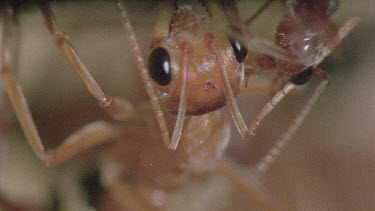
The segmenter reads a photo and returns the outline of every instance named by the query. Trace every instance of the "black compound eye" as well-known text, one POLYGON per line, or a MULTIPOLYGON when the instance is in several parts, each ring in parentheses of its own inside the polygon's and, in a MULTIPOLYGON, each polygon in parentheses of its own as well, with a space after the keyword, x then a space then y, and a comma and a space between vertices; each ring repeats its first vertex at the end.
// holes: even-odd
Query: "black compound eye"
POLYGON ((148 59, 148 72, 152 79, 158 84, 163 86, 167 85, 171 82, 172 78, 171 68, 170 63, 170 58, 168 52, 163 48, 157 47, 159 48, 154 49, 150 55, 148 59))
POLYGON ((311 77, 313 73, 313 71, 311 67, 307 69, 303 72, 298 75, 291 78, 290 80, 293 84, 298 85, 304 85, 311 77))
MULTIPOLYGON (((233 49, 235 57, 238 63, 242 63, 245 59, 247 55, 247 49, 244 43, 240 40, 231 38, 232 36, 231 37, 230 35, 228 39, 233 49)), ((241 37, 243 36, 241 30, 235 26, 230 26, 231 34, 235 36, 236 37, 241 37)))
POLYGON ((244 44, 239 40, 235 40, 229 39, 231 45, 233 49, 235 57, 238 63, 242 63, 245 59, 247 55, 247 50, 244 44))

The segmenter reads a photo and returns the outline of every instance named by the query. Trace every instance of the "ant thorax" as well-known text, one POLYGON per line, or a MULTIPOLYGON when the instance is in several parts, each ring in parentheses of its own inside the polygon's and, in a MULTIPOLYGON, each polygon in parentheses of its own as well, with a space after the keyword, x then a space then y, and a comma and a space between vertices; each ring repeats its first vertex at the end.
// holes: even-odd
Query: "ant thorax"
POLYGON ((216 110, 226 104, 226 99, 224 91, 222 72, 226 71, 231 86, 235 95, 238 93, 243 79, 244 70, 244 65, 237 62, 233 49, 229 40, 225 29, 226 25, 218 23, 206 14, 198 13, 188 6, 183 6, 178 9, 173 17, 169 34, 161 40, 154 42, 151 46, 151 53, 149 57, 149 73, 154 83, 159 98, 161 102, 171 113, 176 114, 178 110, 182 89, 183 79, 186 80, 186 115, 199 115, 216 110), (184 79, 184 71, 187 71, 186 79, 184 79), (164 71, 169 74, 160 73, 164 71))
MULTIPOLYGON (((186 183, 191 177, 207 173, 215 169, 219 163, 229 142, 231 134, 231 129, 229 121, 225 113, 220 110, 206 114, 197 116, 190 116, 186 118, 184 123, 185 127, 181 135, 181 140, 178 148, 174 151, 169 150, 163 145, 156 119, 149 117, 153 115, 152 106, 148 103, 140 104, 138 108, 141 121, 148 126, 141 130, 128 130, 126 140, 119 142, 110 152, 107 156, 118 161, 119 164, 124 165, 123 168, 137 172, 138 176, 150 182, 157 187, 163 189, 171 188, 186 183)), ((169 121, 175 121, 176 116, 172 114, 167 113, 165 118, 169 121)))

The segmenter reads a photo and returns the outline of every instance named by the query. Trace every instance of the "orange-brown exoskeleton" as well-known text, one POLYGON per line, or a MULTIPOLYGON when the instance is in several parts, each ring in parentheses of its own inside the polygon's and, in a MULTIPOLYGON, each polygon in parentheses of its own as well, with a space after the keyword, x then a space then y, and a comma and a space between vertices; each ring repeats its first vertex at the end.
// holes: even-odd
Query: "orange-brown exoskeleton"
POLYGON ((236 87, 235 95, 237 94, 243 79, 243 64, 239 63, 227 37, 225 27, 207 13, 201 14, 197 13, 188 5, 176 8, 173 2, 161 2, 159 17, 157 21, 148 63, 149 69, 147 70, 134 33, 121 2, 116 1, 142 76, 151 97, 151 104, 147 102, 135 108, 131 103, 124 99, 107 97, 85 67, 76 50, 57 25, 52 11, 46 1, 38 1, 49 32, 55 38, 56 44, 93 95, 100 102, 100 106, 108 112, 116 121, 107 122, 99 121, 88 124, 75 132, 54 149, 45 149, 30 113, 28 106, 14 74, 12 62, 12 8, 4 6, 0 55, 1 75, 7 93, 26 137, 35 152, 46 165, 56 165, 93 146, 110 141, 117 140, 110 152, 103 154, 102 165, 102 179, 111 197, 121 208, 134 210, 163 208, 169 193, 195 177, 217 170, 242 189, 251 199, 255 194, 254 200, 257 206, 269 209, 275 205, 260 191, 255 189, 236 173, 230 163, 222 161, 223 154, 230 139, 230 125, 224 112, 217 109, 225 105, 225 95, 223 86, 219 84, 222 80, 222 76, 216 72, 223 72, 223 68, 230 69, 233 74, 228 74, 231 86, 236 87), (177 148, 177 141, 183 140, 177 150, 169 150, 163 143, 163 136, 173 129, 172 144, 174 139, 177 148), (166 71, 166 78, 161 78, 157 71, 168 70, 172 68, 178 72, 173 72, 170 79, 166 71), (168 86, 169 82, 171 86, 166 89, 168 96, 164 96, 161 90, 155 91, 153 86, 168 86), (196 98, 205 93, 215 97, 211 99, 196 98), (162 34, 166 28, 172 30, 166 35, 162 34), (163 125, 161 137, 158 121, 163 125), (174 122, 178 128, 172 128, 174 122), (152 84, 150 77, 156 82, 152 84), (185 118, 185 114, 192 115, 185 118), (161 34, 164 38, 160 39, 161 34))
MULTIPOLYGON (((306 28, 298 29, 299 23, 281 22, 277 34, 277 45, 270 44, 249 34, 239 15, 234 1, 206 1, 200 6, 205 8, 204 12, 198 12, 190 5, 177 6, 175 1, 159 1, 159 12, 152 38, 148 62, 144 59, 125 9, 120 1, 115 0, 119 13, 133 52, 150 101, 135 107, 125 99, 107 97, 89 72, 65 34, 58 27, 51 9, 46 1, 38 1, 49 32, 55 38, 56 44, 85 84, 90 93, 99 101, 101 107, 117 121, 106 122, 102 121, 93 122, 76 131, 55 149, 45 150, 23 95, 12 70, 11 44, 11 8, 4 9, 0 59, 1 75, 8 95, 30 145, 46 165, 55 165, 90 147, 109 141, 117 140, 113 148, 102 156, 102 179, 112 198, 121 208, 134 210, 163 208, 169 193, 194 177, 216 170, 224 175, 241 188, 261 208, 271 209, 276 207, 266 196, 251 187, 234 171, 229 162, 222 161, 224 151, 230 139, 230 127, 226 115, 220 108, 228 104, 235 123, 243 138, 251 134, 278 102, 297 85, 305 83, 311 73, 318 73, 327 79, 326 74, 315 67, 350 30, 356 24, 356 18, 349 21, 333 38, 327 40, 317 37, 318 44, 312 47, 318 51, 300 56, 299 47, 301 36, 289 37, 290 31, 305 32, 310 28, 302 24, 306 28), (284 87, 278 91, 248 128, 244 122, 238 108, 235 98, 242 90, 246 74, 251 74, 249 67, 259 70, 273 69, 288 81, 284 87), (283 33, 287 34, 283 39, 278 38, 283 33), (290 69, 290 64, 299 68, 290 69), (168 131, 173 131, 171 138, 168 131)), ((314 94, 284 136, 287 141, 301 123, 326 83, 326 79, 316 90, 314 94)), ((298 11, 298 7, 291 6, 293 11, 298 11)), ((320 33, 325 33, 323 29, 316 29, 320 33)), ((271 152, 274 159, 276 153, 271 152)))

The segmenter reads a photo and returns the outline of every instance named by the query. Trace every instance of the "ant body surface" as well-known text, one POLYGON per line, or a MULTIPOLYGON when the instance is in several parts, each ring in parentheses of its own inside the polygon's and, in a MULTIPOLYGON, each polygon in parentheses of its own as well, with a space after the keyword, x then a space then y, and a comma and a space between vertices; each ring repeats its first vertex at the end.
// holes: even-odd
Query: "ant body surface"
POLYGON ((19 89, 12 69, 13 63, 11 42, 12 14, 6 10, 3 17, 2 56, 2 77, 11 102, 30 145, 46 165, 54 165, 69 159, 78 153, 99 144, 106 144, 115 140, 100 157, 99 162, 101 178, 107 193, 103 198, 110 201, 106 206, 133 210, 164 209, 171 192, 196 177, 212 172, 220 173, 253 201, 256 207, 263 209, 276 209, 277 203, 271 201, 263 189, 255 186, 242 173, 235 170, 237 165, 222 157, 230 139, 230 125, 227 116, 221 107, 228 106, 236 126, 243 137, 249 136, 274 107, 296 86, 305 84, 313 73, 322 76, 323 82, 319 84, 314 93, 281 138, 255 169, 254 174, 264 173, 273 162, 307 115, 312 106, 326 85, 328 77, 326 73, 316 67, 340 42, 359 20, 352 18, 332 34, 330 18, 337 8, 322 8, 328 12, 323 15, 318 14, 313 5, 304 5, 304 1, 285 1, 287 15, 281 19, 275 34, 276 45, 270 44, 250 34, 241 20, 235 2, 205 2, 203 11, 196 13, 193 5, 177 6, 174 1, 161 1, 155 27, 152 36, 148 61, 144 59, 127 13, 121 2, 115 1, 123 25, 149 98, 146 103, 139 103, 136 108, 127 100, 105 95, 66 36, 61 30, 48 3, 40 0, 39 5, 50 34, 55 38, 56 44, 84 83, 89 91, 99 102, 100 107, 108 113, 115 121, 97 121, 90 123, 76 131, 58 146, 49 150, 45 150, 22 93, 19 89), (252 86, 245 87, 246 82, 254 73, 258 74, 271 69, 276 73, 271 80, 273 97, 251 124, 247 127, 238 108, 235 98, 238 94, 251 92, 252 86), (314 20, 303 20, 308 13, 314 20))

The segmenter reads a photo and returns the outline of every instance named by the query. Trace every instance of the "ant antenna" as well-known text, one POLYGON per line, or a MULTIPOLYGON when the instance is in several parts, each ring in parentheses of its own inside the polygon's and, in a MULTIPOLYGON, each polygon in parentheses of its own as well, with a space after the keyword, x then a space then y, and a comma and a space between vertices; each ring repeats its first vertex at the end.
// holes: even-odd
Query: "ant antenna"
MULTIPOLYGON (((118 0, 114 0, 120 14, 120 18, 123 26, 127 34, 128 39, 133 51, 133 53, 136 57, 137 65, 140 71, 140 74, 144 83, 147 93, 150 98, 153 109, 154 109, 157 120, 160 127, 163 140, 166 145, 170 144, 168 128, 167 127, 165 118, 164 113, 161 108, 159 101, 156 95, 149 75, 148 74, 142 54, 133 27, 132 27, 125 8, 122 3, 118 0)), ((176 134, 175 137, 176 137, 181 135, 176 134)))
POLYGON ((314 105, 317 101, 320 95, 324 90, 328 82, 328 75, 321 71, 323 75, 324 79, 316 88, 314 92, 295 119, 294 118, 293 122, 287 129, 280 137, 275 144, 255 167, 254 174, 259 177, 261 175, 265 173, 274 162, 281 153, 285 147, 298 130, 308 115, 314 105))
MULTIPOLYGON (((172 139, 168 147, 168 148, 172 150, 176 150, 177 147, 179 142, 182 131, 184 119, 185 119, 185 115, 187 102, 187 91, 186 86, 187 88, 188 74, 188 67, 189 51, 186 47, 184 50, 185 55, 183 57, 183 68, 184 66, 183 72, 182 85, 180 98, 179 107, 177 115, 177 119, 175 124, 174 131, 172 137, 172 139)), ((185 44, 184 47, 186 46, 185 44)))

